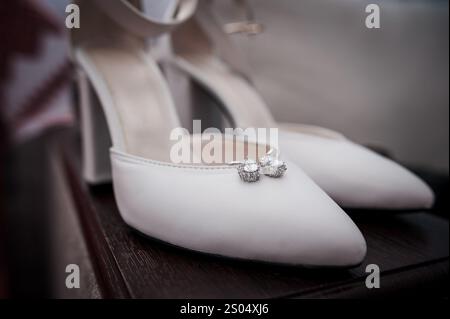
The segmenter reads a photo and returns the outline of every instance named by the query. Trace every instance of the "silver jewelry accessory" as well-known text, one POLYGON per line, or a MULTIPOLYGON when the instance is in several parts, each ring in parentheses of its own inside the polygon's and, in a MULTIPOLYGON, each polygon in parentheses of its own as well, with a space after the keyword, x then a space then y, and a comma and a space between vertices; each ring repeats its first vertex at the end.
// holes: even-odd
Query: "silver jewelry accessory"
POLYGON ((245 182, 251 183, 259 181, 261 173, 267 176, 275 178, 279 178, 283 176, 287 170, 287 166, 286 163, 278 158, 278 153, 271 149, 267 154, 262 157, 257 161, 249 159, 242 161, 236 161, 227 164, 237 167, 238 173, 241 179, 245 182))
POLYGON ((256 161, 248 159, 245 160, 241 162, 232 162, 228 164, 232 165, 236 165, 237 167, 238 173, 241 179, 245 182, 251 183, 259 181, 260 177, 260 166, 256 161))
POLYGON ((283 176, 287 170, 287 164, 283 161, 278 159, 278 152, 275 153, 273 149, 271 149, 268 153, 259 160, 261 167, 261 171, 264 175, 275 178, 279 178, 283 176))

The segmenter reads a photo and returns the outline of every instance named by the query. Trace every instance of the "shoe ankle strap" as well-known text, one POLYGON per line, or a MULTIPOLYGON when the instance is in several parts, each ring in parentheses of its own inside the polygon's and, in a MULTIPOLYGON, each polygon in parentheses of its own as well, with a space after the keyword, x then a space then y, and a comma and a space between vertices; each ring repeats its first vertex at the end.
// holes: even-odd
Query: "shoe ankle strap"
POLYGON ((190 19, 196 11, 198 0, 179 0, 176 16, 168 20, 160 20, 147 16, 127 0, 94 0, 97 5, 112 19, 118 23, 121 27, 134 34, 141 37, 155 37, 164 33, 169 32, 175 27, 190 19))

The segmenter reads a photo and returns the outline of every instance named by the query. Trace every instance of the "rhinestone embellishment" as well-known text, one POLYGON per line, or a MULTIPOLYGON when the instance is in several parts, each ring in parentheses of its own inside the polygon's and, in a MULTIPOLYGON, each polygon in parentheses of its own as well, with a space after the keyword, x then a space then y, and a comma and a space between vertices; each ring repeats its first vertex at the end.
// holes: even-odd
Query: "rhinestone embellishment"
POLYGON ((272 148, 266 155, 262 157, 257 161, 249 159, 239 162, 233 162, 228 164, 237 166, 238 173, 242 181, 250 183, 256 182, 260 180, 260 175, 263 174, 269 177, 276 178, 280 178, 284 175, 287 170, 287 164, 283 161, 278 159, 278 153, 274 154, 274 150, 272 148))
POLYGON ((275 178, 279 178, 283 176, 287 170, 287 166, 285 162, 271 155, 266 155, 260 159, 261 170, 264 175, 275 178))
POLYGON ((260 167, 256 161, 252 160, 246 160, 244 161, 238 165, 238 172, 241 179, 242 180, 246 182, 251 183, 259 181, 260 177, 260 167))

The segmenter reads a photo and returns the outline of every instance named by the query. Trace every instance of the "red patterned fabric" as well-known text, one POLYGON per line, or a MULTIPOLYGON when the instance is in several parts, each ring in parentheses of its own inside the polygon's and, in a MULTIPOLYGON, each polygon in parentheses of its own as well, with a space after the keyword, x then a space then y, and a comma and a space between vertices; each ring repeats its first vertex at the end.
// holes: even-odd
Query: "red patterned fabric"
POLYGON ((61 32, 61 27, 59 23, 53 19, 40 8, 35 5, 35 3, 28 0, 16 0, 12 1, 0 1, 0 37, 1 41, 0 48, 0 80, 2 83, 7 80, 12 62, 12 58, 18 54, 27 55, 33 55, 37 54, 39 43, 39 39, 46 33, 57 33, 61 32))
MULTIPOLYGON (((70 75, 69 61, 52 65, 47 62, 48 66, 44 67, 45 77, 41 73, 30 89, 29 83, 23 93, 25 98, 15 105, 10 105, 7 100, 8 90, 15 90, 21 94, 20 83, 14 83, 15 87, 10 88, 12 79, 17 76, 15 69, 23 61, 31 65, 39 65, 43 59, 42 54, 45 49, 45 39, 52 38, 59 38, 64 39, 66 35, 62 21, 46 7, 44 1, 22 0, 7 1, 3 0, 0 5, 0 120, 11 130, 13 135, 25 126, 43 127, 47 124, 32 123, 42 112, 47 112, 50 105, 49 101, 65 87, 67 87, 70 75)), ((35 75, 29 73, 31 79, 35 75)), ((21 78, 29 76, 21 74, 21 78)), ((61 51, 61 55, 67 54, 61 51)))

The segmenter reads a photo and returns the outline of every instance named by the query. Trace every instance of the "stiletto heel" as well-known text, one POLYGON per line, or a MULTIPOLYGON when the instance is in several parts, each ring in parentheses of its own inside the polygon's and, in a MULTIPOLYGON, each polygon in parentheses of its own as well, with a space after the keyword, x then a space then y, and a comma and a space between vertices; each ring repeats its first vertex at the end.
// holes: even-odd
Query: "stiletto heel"
POLYGON ((81 69, 77 69, 76 79, 80 106, 80 123, 83 159, 83 175, 86 181, 91 184, 100 184, 110 182, 112 178, 111 169, 111 164, 109 156, 109 151, 112 145, 111 139, 103 110, 86 74, 81 69))

